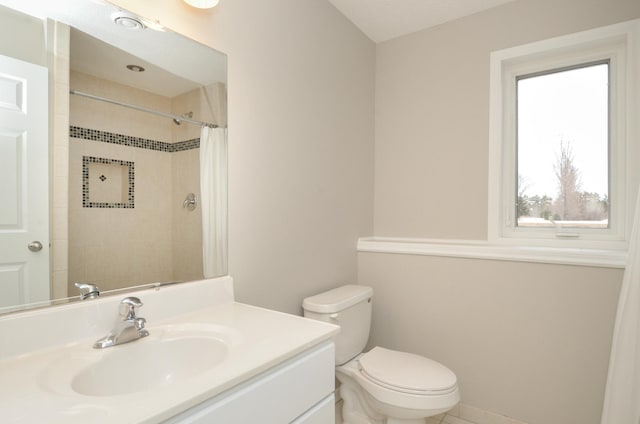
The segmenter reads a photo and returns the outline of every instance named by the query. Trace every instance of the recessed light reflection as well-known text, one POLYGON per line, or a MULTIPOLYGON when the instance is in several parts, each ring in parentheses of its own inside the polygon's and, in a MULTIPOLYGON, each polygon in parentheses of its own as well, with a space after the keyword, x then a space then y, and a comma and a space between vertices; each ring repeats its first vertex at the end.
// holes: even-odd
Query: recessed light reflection
POLYGON ((130 64, 131 65, 126 65, 126 68, 134 72, 144 72, 145 70, 145 68, 143 67, 138 65, 130 64))

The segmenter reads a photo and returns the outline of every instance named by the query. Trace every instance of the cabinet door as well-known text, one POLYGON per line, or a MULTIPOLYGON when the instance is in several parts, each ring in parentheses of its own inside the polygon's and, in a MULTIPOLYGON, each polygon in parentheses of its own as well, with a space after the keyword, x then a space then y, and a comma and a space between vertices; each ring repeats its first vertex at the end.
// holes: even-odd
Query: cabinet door
POLYGON ((335 424, 335 396, 332 394, 290 424, 335 424))
MULTIPOLYGON (((213 423, 236 424, 258 423, 263 424, 286 424, 302 418, 308 411, 334 393, 334 346, 332 342, 327 342, 272 369, 165 422, 165 424, 209 424, 213 423)), ((322 422, 322 424, 333 423, 334 417, 329 421, 322 422)), ((314 424, 321 421, 308 421, 314 424)))

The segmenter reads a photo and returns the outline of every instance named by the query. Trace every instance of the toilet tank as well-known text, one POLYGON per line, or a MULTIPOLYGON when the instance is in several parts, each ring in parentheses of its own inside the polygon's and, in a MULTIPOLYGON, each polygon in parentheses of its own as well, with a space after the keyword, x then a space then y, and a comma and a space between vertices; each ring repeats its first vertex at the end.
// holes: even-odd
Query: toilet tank
POLYGON ((340 326, 340 331, 334 338, 336 353, 336 365, 342 365, 363 351, 366 345, 369 335, 371 321, 373 289, 369 287, 356 285, 346 285, 303 299, 304 317, 327 322, 340 326))

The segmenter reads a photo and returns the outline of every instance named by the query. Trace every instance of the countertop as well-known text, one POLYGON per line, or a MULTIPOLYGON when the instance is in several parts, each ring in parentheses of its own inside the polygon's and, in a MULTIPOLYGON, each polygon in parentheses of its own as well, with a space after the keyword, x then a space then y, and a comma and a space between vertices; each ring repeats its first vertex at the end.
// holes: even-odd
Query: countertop
MULTIPOLYGON (((114 396, 92 396, 80 395, 71 389, 71 376, 64 369, 70 365, 56 366, 75 355, 106 355, 110 349, 125 349, 134 343, 145 343, 145 339, 101 350, 91 348, 97 337, 86 338, 50 348, 3 359, 0 363, 0 411, 2 423, 158 423, 188 409, 293 357, 324 341, 330 340, 338 331, 338 327, 317 321, 230 301, 168 318, 158 322, 148 322, 147 328, 151 334, 163 326, 189 324, 194 325, 206 324, 230 329, 228 355, 222 363, 200 374, 183 381, 164 384, 146 391, 114 396)), ((2 344, 11 342, 3 339, 2 344)))

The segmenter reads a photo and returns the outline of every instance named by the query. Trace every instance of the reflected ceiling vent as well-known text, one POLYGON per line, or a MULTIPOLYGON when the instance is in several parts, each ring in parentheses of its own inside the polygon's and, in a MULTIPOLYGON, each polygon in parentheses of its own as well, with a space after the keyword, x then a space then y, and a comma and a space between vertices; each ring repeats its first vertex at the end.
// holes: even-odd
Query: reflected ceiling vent
POLYGON ((120 11, 112 14, 111 17, 115 24, 124 27, 128 29, 140 30, 145 29, 145 26, 140 18, 132 14, 120 11))

